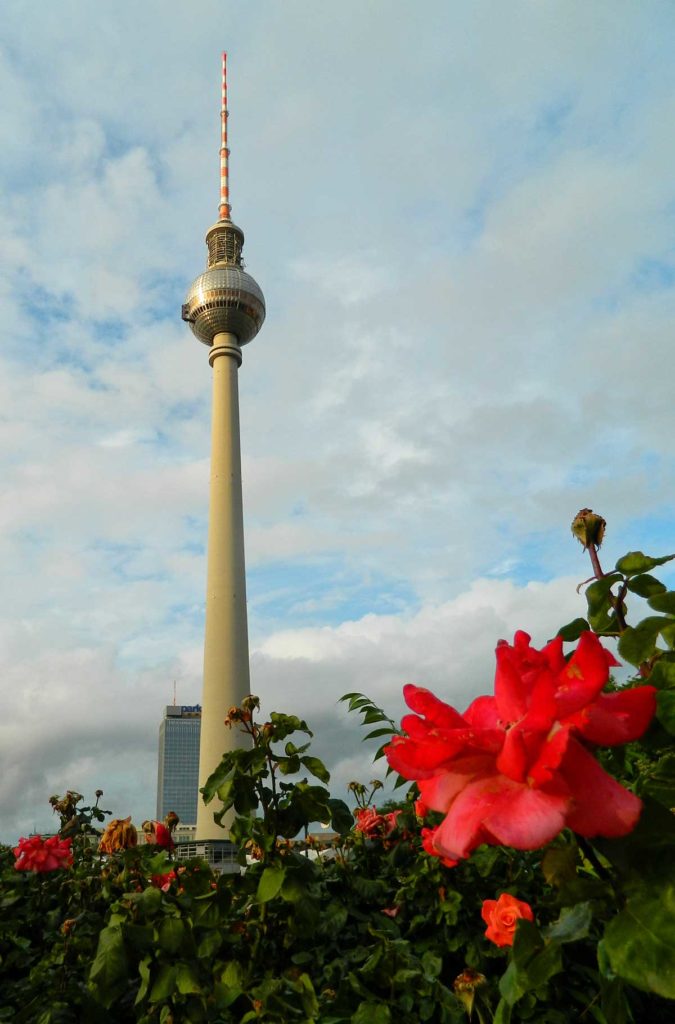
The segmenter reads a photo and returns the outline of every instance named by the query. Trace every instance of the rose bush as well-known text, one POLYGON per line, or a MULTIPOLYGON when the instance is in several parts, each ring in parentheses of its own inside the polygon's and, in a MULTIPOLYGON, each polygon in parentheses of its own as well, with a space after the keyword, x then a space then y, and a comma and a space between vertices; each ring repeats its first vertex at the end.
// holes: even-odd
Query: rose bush
MULTIPOLYGON (((225 756, 203 790, 218 819, 228 816, 241 870, 218 875, 201 859, 177 860, 166 838, 175 822, 152 823, 147 833, 161 842, 133 844, 132 822, 119 817, 100 835, 107 814, 96 805, 86 808, 75 790, 50 800, 61 821, 58 836, 23 838, 15 850, 0 847, 0 1019, 23 1024, 289 1024, 461 1024, 469 1019, 480 1024, 671 1023, 675 1004, 675 781, 675 596, 650 571, 666 561, 632 552, 607 576, 600 573, 588 589, 588 617, 564 626, 559 638, 537 651, 524 632, 498 647, 494 694, 478 698, 462 715, 419 686, 406 690, 412 713, 404 718, 404 732, 363 694, 345 696, 409 783, 402 800, 372 803, 380 781, 348 786, 358 806, 355 813, 329 794, 327 768, 309 752, 309 729, 298 717, 275 713, 260 723, 254 696, 227 714, 231 726, 245 732, 246 742, 225 756), (638 670, 621 688, 608 675, 616 661, 598 637, 616 637, 620 656, 638 670), (629 627, 626 600, 631 593, 649 602, 657 614, 629 627), (315 821, 331 827, 332 838, 304 837, 315 821), (563 642, 577 645, 566 657, 563 642)), ((584 538, 589 549, 598 543, 599 527, 587 516, 584 538)))

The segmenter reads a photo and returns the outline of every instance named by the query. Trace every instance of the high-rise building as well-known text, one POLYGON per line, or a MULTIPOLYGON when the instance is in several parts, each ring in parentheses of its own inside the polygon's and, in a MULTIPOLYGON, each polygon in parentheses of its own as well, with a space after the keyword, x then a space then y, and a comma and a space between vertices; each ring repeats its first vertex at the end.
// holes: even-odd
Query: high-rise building
MULTIPOLYGON (((242 346, 254 339, 265 318, 264 295, 255 280, 242 268, 243 231, 232 222, 229 195, 226 54, 222 54, 222 68, 219 220, 206 232, 207 268, 191 285, 181 312, 198 340, 208 346, 208 359, 213 371, 210 496, 207 559, 206 608, 199 787, 203 786, 219 763, 223 753, 241 743, 241 734, 224 726, 229 707, 240 704, 250 690, 238 396, 238 370, 242 360, 242 346)), ((227 833, 213 820, 214 809, 198 800, 196 840, 223 841, 227 833)))
POLYGON ((159 730, 158 780, 157 785, 157 820, 162 821, 171 810, 179 816, 181 832, 187 827, 196 825, 197 817, 199 756, 200 746, 201 706, 167 705, 159 730))

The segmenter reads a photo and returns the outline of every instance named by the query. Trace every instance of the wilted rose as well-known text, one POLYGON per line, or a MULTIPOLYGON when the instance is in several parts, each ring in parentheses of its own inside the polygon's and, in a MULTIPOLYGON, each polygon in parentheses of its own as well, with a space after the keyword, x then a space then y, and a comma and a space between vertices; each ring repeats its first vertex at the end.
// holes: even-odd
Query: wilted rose
POLYGON ((137 846, 137 831, 131 822, 131 816, 124 819, 113 819, 106 827, 102 835, 99 845, 99 852, 111 854, 119 850, 137 846))

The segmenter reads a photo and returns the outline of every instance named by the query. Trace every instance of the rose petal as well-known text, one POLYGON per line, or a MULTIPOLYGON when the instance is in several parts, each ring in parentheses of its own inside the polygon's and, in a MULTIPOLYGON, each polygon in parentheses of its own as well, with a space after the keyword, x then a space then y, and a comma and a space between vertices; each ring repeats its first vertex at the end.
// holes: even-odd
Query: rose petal
POLYGON ((572 797, 572 804, 567 820, 568 826, 583 836, 589 837, 600 836, 611 838, 628 834, 637 823, 642 807, 641 800, 608 775, 595 759, 582 745, 572 738, 560 768, 560 773, 569 787, 572 797))

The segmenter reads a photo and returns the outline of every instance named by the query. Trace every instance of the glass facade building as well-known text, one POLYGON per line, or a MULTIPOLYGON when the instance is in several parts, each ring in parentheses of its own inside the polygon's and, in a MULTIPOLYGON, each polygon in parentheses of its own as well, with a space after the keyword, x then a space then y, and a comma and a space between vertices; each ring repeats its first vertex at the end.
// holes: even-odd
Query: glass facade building
POLYGON ((157 799, 157 820, 162 821, 170 811, 174 811, 178 816, 182 825, 195 825, 197 818, 199 758, 200 749, 201 705, 177 706, 170 705, 165 707, 165 713, 159 729, 159 745, 157 799))

